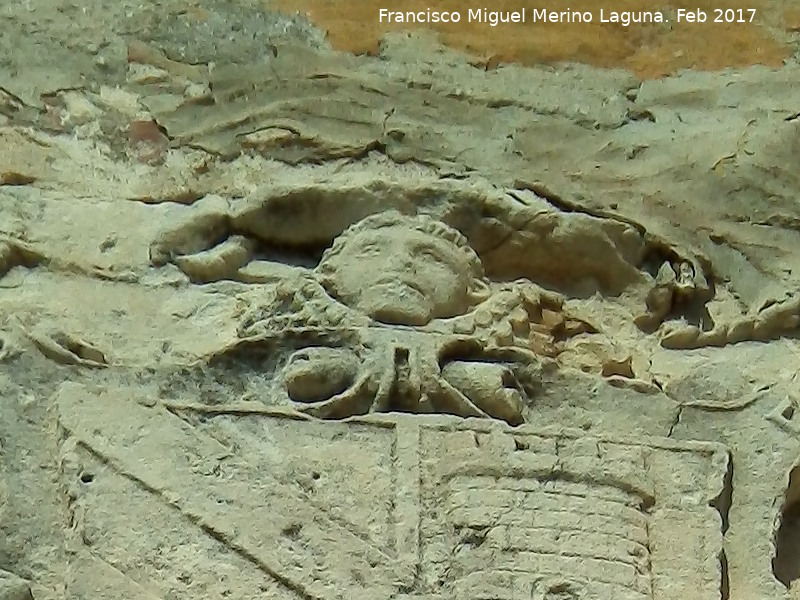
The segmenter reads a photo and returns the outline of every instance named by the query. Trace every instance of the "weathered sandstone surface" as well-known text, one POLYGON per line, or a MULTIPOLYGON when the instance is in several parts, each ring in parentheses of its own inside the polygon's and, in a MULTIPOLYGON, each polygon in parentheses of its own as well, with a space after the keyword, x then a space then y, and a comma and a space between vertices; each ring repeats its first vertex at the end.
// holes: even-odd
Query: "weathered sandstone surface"
POLYGON ((422 31, 387 33, 373 57, 338 52, 303 16, 286 17, 246 1, 161 4, 30 1, 0 8, 0 600, 273 598, 278 599, 770 600, 800 598, 800 174, 800 68, 787 14, 767 27, 785 26, 780 61, 714 72, 693 70, 649 80, 626 57, 615 66, 482 64, 422 31))

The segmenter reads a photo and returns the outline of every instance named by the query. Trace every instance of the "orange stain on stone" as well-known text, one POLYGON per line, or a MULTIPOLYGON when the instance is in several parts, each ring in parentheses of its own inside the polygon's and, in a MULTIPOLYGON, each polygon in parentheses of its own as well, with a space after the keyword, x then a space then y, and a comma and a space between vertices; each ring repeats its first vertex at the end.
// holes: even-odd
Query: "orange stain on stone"
POLYGON ((800 32, 800 7, 792 7, 786 9, 784 12, 784 22, 786 31, 793 32, 800 32))
POLYGON ((788 31, 793 14, 776 11, 774 0, 674 0, 658 3, 651 0, 575 0, 570 3, 563 0, 498 0, 482 3, 477 0, 406 0, 395 2, 384 0, 272 0, 272 6, 290 14, 297 12, 307 15, 314 24, 327 31, 330 42, 335 49, 356 53, 377 54, 380 37, 386 32, 425 28, 438 32, 441 41, 449 47, 467 52, 490 64, 510 62, 528 65, 566 61, 582 62, 601 67, 619 67, 631 69, 642 79, 660 77, 682 69, 713 70, 757 64, 779 66, 792 53, 789 44, 780 41, 767 25, 788 31), (392 11, 460 11, 462 21, 457 24, 403 24, 379 22, 379 11, 382 7, 392 11), (467 22, 468 10, 488 6, 495 11, 514 11, 526 7, 527 23, 503 24, 493 27, 485 23, 467 22), (590 11, 594 17, 592 23, 531 23, 532 9, 567 10, 567 6, 576 11, 590 11), (611 11, 646 11, 663 10, 667 23, 632 23, 628 25, 600 22, 601 8, 607 17, 611 11), (749 8, 757 8, 753 23, 714 23, 715 9, 743 9, 744 19, 750 20, 749 8), (704 10, 708 17, 705 23, 677 22, 675 15, 678 8, 704 10))

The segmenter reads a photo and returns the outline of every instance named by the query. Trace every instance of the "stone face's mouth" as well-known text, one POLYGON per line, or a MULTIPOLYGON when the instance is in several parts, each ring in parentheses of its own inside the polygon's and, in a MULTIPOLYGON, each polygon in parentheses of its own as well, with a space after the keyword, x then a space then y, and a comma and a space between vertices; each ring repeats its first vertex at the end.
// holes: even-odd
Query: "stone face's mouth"
POLYGON ((422 297, 426 297, 425 291, 416 283, 410 280, 401 278, 390 278, 386 277, 379 280, 375 285, 378 286, 382 286, 394 288, 401 287, 407 288, 412 290, 422 297))

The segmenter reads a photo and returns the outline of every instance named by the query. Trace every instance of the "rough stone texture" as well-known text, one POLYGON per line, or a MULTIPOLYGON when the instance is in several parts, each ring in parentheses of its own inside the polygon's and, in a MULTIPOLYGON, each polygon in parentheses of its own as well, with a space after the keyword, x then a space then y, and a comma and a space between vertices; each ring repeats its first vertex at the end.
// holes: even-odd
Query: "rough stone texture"
MULTIPOLYGON (((0 6, 0 72, 0 599, 378 598, 390 600, 791 599, 800 597, 800 380, 800 204, 797 62, 643 80, 630 72, 575 64, 558 66, 482 65, 422 32, 385 36, 376 57, 339 54, 305 18, 271 12, 254 2, 76 4, 34 0, 0 6)), ((798 49, 783 15, 762 28, 788 56, 798 49)))
MULTIPOLYGON (((788 43, 800 28, 800 12, 794 4, 757 0, 744 3, 737 0, 679 0, 661 5, 644 0, 628 0, 622 3, 605 0, 584 0, 572 3, 544 0, 531 4, 518 0, 497 0, 488 6, 456 0, 407 0, 398 4, 387 4, 379 0, 362 0, 350 11, 343 11, 339 5, 323 0, 276 0, 275 4, 290 14, 303 14, 328 33, 328 38, 335 49, 360 53, 379 53, 382 35, 391 31, 404 31, 425 28, 436 32, 444 43, 453 48, 467 51, 476 65, 490 69, 505 61, 533 65, 566 61, 579 61, 603 67, 625 67, 646 78, 657 78, 686 68, 709 70, 758 64, 778 66, 793 52, 788 43), (392 11, 459 11, 460 23, 401 24, 378 20, 380 8, 392 11), (557 22, 533 22, 532 11, 540 10, 591 13, 591 23, 557 22), (628 24, 602 22, 600 10, 609 21, 613 12, 660 11, 668 22, 660 23, 635 18, 628 24), (753 9, 755 26, 743 26, 741 22, 715 23, 716 10, 744 10, 742 19, 749 21, 753 9), (689 29, 676 23, 678 9, 706 11, 708 18, 704 23, 695 22, 689 29), (507 14, 525 8, 526 23, 509 23, 507 14), (491 26, 493 12, 508 23, 491 26), (480 13, 481 20, 469 20, 469 9, 480 13)), ((740 13, 733 12, 734 22, 740 13)))
POLYGON ((617 598, 718 598, 728 579, 721 533, 729 506, 719 500, 729 493, 728 454, 721 445, 653 438, 646 442, 625 441, 523 427, 511 431, 479 422, 401 417, 322 425, 264 409, 155 403, 128 390, 108 389, 97 395, 81 386, 66 385, 57 393, 61 472, 72 528, 67 541, 71 576, 67 585, 72 597, 150 597, 147 587, 176 598, 213 596, 351 598, 360 593, 382 598, 514 598, 518 597, 617 598), (109 510, 124 504, 126 511, 109 510))
POLYGON ((28 582, 6 571, 0 571, 0 599, 5 600, 33 600, 28 582))

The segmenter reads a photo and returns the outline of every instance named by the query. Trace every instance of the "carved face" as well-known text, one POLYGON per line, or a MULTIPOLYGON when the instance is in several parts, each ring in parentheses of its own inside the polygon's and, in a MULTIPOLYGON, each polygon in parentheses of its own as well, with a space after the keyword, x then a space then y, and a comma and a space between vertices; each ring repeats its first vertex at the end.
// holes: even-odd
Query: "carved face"
POLYGON ((330 293, 346 304, 362 311, 377 320, 385 323, 409 325, 424 325, 433 319, 455 316, 464 313, 472 304, 474 288, 479 284, 472 275, 468 256, 454 244, 429 233, 398 225, 361 231, 352 235, 339 253, 330 257, 326 266, 326 282, 330 293))

